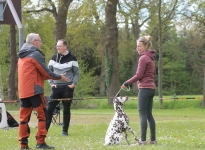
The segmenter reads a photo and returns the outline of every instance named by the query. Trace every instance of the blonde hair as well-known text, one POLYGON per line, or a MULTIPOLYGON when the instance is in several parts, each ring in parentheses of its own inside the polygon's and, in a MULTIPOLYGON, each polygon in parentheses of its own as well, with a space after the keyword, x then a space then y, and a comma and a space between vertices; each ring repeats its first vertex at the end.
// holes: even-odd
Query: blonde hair
POLYGON ((152 46, 151 37, 150 35, 146 35, 148 36, 143 36, 138 39, 137 42, 141 42, 146 46, 148 46, 147 49, 151 47, 152 46))

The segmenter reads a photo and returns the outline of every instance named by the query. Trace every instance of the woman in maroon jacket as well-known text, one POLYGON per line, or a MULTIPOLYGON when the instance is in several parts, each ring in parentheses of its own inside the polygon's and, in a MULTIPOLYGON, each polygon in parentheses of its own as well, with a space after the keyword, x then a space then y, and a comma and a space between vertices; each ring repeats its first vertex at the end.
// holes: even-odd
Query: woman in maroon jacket
POLYGON ((124 83, 121 88, 124 88, 133 83, 136 82, 138 83, 138 90, 139 88, 138 97, 138 109, 140 118, 141 134, 141 139, 137 144, 139 145, 143 145, 147 144, 146 139, 147 125, 147 121, 148 119, 151 135, 150 140, 150 144, 154 144, 156 143, 155 122, 155 121, 152 114, 153 98, 155 93, 155 89, 156 87, 154 81, 155 68, 154 55, 155 50, 148 50, 151 46, 151 36, 142 36, 144 37, 140 37, 137 41, 137 50, 140 56, 138 63, 138 67, 135 75, 124 83))

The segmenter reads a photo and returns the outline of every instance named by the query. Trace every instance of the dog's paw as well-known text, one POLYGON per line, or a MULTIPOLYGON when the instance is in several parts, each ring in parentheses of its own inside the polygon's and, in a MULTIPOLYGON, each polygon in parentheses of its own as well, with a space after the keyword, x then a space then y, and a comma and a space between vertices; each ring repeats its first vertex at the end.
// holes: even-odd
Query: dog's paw
POLYGON ((105 143, 102 145, 106 146, 110 145, 110 143, 105 143))

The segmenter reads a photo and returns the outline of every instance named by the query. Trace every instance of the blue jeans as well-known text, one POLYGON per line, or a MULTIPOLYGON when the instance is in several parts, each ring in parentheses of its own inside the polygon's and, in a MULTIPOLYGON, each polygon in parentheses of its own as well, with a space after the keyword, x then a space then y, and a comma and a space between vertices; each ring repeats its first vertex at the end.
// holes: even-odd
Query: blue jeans
POLYGON ((146 141, 147 126, 147 122, 148 120, 150 131, 150 136, 151 134, 150 140, 152 141, 156 140, 156 136, 155 129, 156 128, 155 121, 152 114, 153 98, 155 93, 155 89, 144 88, 140 88, 142 89, 139 89, 138 98, 138 108, 140 119, 141 137, 141 141, 146 141))

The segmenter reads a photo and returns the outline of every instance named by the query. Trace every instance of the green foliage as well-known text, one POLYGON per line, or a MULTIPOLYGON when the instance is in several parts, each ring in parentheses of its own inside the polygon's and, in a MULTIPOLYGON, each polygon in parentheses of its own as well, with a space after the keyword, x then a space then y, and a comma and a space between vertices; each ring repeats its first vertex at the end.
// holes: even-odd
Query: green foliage
MULTIPOLYGON (((169 14, 175 1, 163 2, 162 7, 162 19, 163 23, 162 27, 163 75, 163 95, 182 94, 201 94, 203 87, 203 71, 205 54, 204 47, 205 36, 204 23, 204 4, 203 0, 197 1, 188 0, 190 1, 183 3, 179 1, 176 12, 174 12, 170 17, 169 14), (175 16, 175 13, 180 14, 177 11, 184 13, 183 16, 175 16), (189 3, 190 7, 184 8, 189 3), (188 9, 193 5, 193 9, 188 9), (186 14, 190 19, 186 19, 186 14), (174 17, 179 19, 173 20, 174 17)), ((67 28, 66 39, 68 42, 68 46, 72 53, 76 56, 78 60, 83 60, 82 64, 86 63, 85 73, 93 72, 85 77, 90 77, 97 81, 99 81, 95 79, 106 74, 107 86, 110 84, 111 75, 114 69, 112 66, 112 60, 108 60, 108 56, 105 55, 105 20, 104 15, 105 3, 100 0, 84 0, 79 2, 75 1, 72 2, 67 16, 67 28), (105 59, 106 61, 106 69, 104 69, 105 59)), ((138 26, 136 22, 139 22, 140 35, 150 34, 152 36, 153 48, 158 50, 158 16, 157 12, 158 8, 158 1, 152 1, 143 3, 140 9, 137 5, 137 9, 132 5, 119 1, 119 5, 121 5, 121 9, 118 13, 117 19, 119 32, 118 47, 119 57, 118 55, 120 80, 121 83, 132 76, 132 61, 135 51, 135 38, 138 26), (148 22, 143 21, 148 18, 148 22), (147 25, 140 26, 145 23, 147 25)), ((24 39, 28 33, 33 32, 39 33, 43 41, 42 52, 45 54, 46 64, 55 52, 54 47, 55 46, 54 35, 55 20, 52 14, 46 11, 43 12, 35 13, 23 13, 24 39)), ((3 32, 0 32, 0 51, 1 49, 0 61, 4 94, 5 98, 7 94, 7 79, 9 68, 10 59, 9 46, 9 25, 4 25, 3 32)), ((45 0, 34 3, 30 0, 26 0, 22 2, 24 11, 38 6, 39 9, 43 7, 51 9, 50 3, 45 0)), ((83 95, 83 97, 96 94, 96 89, 99 88, 99 84, 89 88, 76 95, 83 95), (85 95, 81 93, 85 91, 85 95)), ((45 81, 45 95, 49 95, 50 87, 45 81)), ((89 79, 83 79, 80 91, 85 87, 84 81, 89 79)), ((127 95, 133 95, 130 91, 127 95)), ((58 0, 53 4, 58 4, 58 0)))
POLYGON ((134 55, 135 57, 136 51, 135 40, 133 36, 130 36, 133 34, 128 30, 127 32, 126 29, 121 29, 123 30, 119 30, 119 38, 118 42, 119 44, 118 48, 119 54, 118 60, 119 64, 119 72, 121 85, 123 83, 133 75, 132 72, 132 60, 134 55))
POLYGON ((90 0, 87 0, 83 1, 74 8, 70 8, 68 14, 68 22, 69 24, 66 36, 66 38, 68 42, 68 47, 77 58, 77 59, 81 59, 85 61, 88 65, 88 69, 94 70, 94 75, 100 76, 100 72, 102 60, 104 60, 104 50, 103 45, 104 45, 103 41, 104 35, 103 30, 103 26, 101 25, 96 6, 97 1, 90 0), (89 4, 94 3, 91 5, 89 4))
POLYGON ((10 37, 9 35, 10 31, 10 27, 9 25, 5 25, 3 26, 3 30, 4 31, 0 32, 0 44, 1 42, 0 47, 1 52, 0 59, 0 64, 1 68, 0 66, 1 72, 1 79, 0 79, 2 83, 4 97, 5 99, 8 92, 8 87, 7 89, 8 85, 8 76, 10 61, 10 37))
MULTIPOLYGON (((179 45, 181 45, 181 51, 185 53, 186 53, 187 56, 185 60, 186 63, 185 70, 189 75, 188 81, 189 81, 186 88, 186 92, 198 94, 201 94, 203 87, 204 69, 204 55, 205 57, 204 48, 204 43, 205 39, 203 35, 205 32, 204 28, 199 24, 198 23, 191 27, 187 26, 182 28, 179 33, 180 37, 180 41, 179 45), (186 35, 186 38, 183 36, 186 35)), ((189 24, 190 21, 189 20, 185 20, 186 24, 189 24)))
POLYGON ((169 92, 168 94, 172 94, 171 95, 175 93, 178 94, 187 94, 185 88, 186 90, 189 85, 189 82, 190 78, 189 74, 186 70, 186 60, 187 54, 180 50, 179 44, 180 40, 177 36, 176 30, 175 28, 168 30, 168 34, 166 38, 166 42, 164 42, 163 47, 163 84, 163 90, 169 92))
MULTIPOLYGON (((98 78, 95 76, 93 76, 94 72, 95 71, 91 70, 87 71, 88 66, 84 61, 80 61, 78 60, 79 65, 80 69, 80 77, 79 81, 76 86, 75 89, 74 93, 74 97, 81 97, 83 98, 95 95, 97 92, 98 82, 98 78)), ((93 107, 91 108, 95 108, 98 106, 94 103, 89 103, 89 101, 83 101, 83 104, 82 101, 75 101, 73 100, 72 104, 72 108, 88 108, 93 107)))
POLYGON ((97 82, 98 78, 94 76, 93 77, 94 71, 91 70, 87 71, 87 68, 88 64, 87 64, 83 61, 82 60, 78 60, 79 65, 80 69, 80 77, 79 82, 76 86, 74 94, 75 97, 85 97, 91 95, 95 95, 97 87, 97 82))
POLYGON ((53 18, 50 14, 46 13, 44 14, 25 14, 24 17, 24 22, 25 30, 24 35, 25 33, 25 39, 28 33, 38 33, 40 36, 43 43, 41 49, 41 50, 45 55, 46 62, 48 62, 52 55, 56 52, 54 48, 55 44, 54 35, 54 28, 55 22, 53 18), (32 19, 35 18, 37 19, 32 19))

